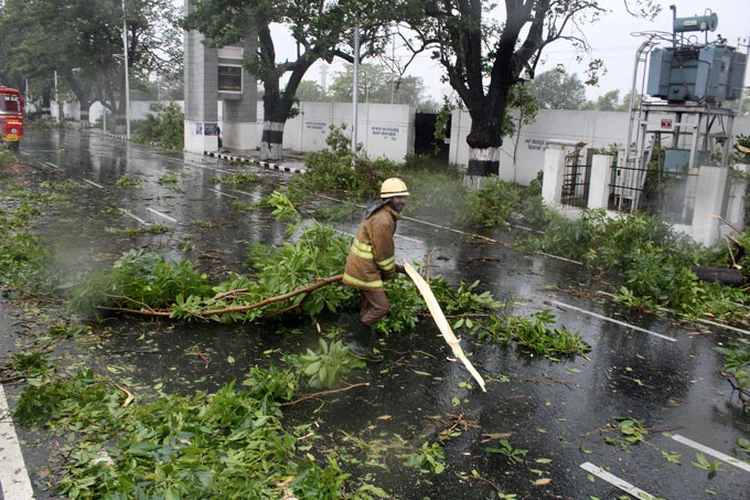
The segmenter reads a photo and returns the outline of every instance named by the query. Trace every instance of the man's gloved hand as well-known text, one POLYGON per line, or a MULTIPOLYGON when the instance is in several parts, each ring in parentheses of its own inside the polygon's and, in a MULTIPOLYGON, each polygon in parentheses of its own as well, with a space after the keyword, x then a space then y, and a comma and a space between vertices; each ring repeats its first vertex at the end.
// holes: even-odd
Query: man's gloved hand
POLYGON ((402 274, 406 274, 406 271, 403 265, 396 264, 395 266, 396 272, 402 274))

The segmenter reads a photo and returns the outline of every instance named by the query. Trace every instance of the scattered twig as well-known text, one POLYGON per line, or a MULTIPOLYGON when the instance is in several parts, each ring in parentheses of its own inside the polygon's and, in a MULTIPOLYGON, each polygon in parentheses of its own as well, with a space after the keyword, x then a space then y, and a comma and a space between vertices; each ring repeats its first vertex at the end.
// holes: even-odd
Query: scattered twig
POLYGON ((490 480, 480 476, 468 475, 464 477, 466 477, 470 479, 481 481, 493 487, 496 491, 501 492, 503 491, 495 484, 495 483, 490 480))
POLYGON ((211 300, 220 300, 229 296, 235 296, 239 294, 243 294, 249 291, 249 289, 245 288, 241 288, 243 289, 230 290, 226 292, 217 295, 211 300))
POLYGON ((0 380, 0 384, 6 384, 6 383, 24 379, 26 378, 26 375, 17 375, 9 377, 1 379, 0 380))
POLYGON ((112 307, 97 305, 96 308, 100 310, 113 311, 141 315, 150 316, 154 316, 167 317, 171 316, 171 311, 157 310, 148 311, 144 310, 137 310, 133 309, 116 307, 112 307))
POLYGON ((289 402, 281 403, 280 406, 287 406, 296 404, 306 400, 315 398, 321 396, 337 393, 348 391, 355 388, 369 386, 369 383, 358 383, 339 389, 337 389, 308 394, 297 399, 289 402))
POLYGON ((135 304, 140 305, 144 308, 149 311, 155 311, 149 305, 141 301, 136 300, 129 297, 112 295, 108 294, 104 294, 105 297, 110 298, 116 300, 124 300, 135 304))

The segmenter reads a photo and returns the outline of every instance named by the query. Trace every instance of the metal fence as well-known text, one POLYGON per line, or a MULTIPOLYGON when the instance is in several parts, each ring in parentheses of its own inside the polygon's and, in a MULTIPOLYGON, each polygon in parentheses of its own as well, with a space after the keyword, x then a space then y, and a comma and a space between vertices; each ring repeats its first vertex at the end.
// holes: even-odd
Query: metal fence
POLYGON ((632 162, 628 165, 622 165, 625 151, 619 151, 613 170, 610 183, 609 210, 630 213, 637 211, 657 214, 667 221, 680 224, 691 224, 693 214, 698 176, 698 170, 694 169, 672 172, 665 171, 658 151, 652 158, 651 153, 641 164, 650 166, 646 168, 637 168, 638 162, 632 162))
POLYGON ((591 173, 591 160, 587 161, 592 155, 583 156, 579 150, 566 155, 561 200, 562 208, 586 208, 588 203, 589 189, 591 173))

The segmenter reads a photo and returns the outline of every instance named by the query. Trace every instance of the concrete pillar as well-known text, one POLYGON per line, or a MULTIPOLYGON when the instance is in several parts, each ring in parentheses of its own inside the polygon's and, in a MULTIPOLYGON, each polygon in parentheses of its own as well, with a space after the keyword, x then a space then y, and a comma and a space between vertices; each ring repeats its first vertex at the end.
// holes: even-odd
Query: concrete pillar
POLYGON ((610 191, 612 156, 608 155, 594 155, 592 161, 591 172, 589 186, 588 209, 608 209, 610 191))
POLYGON ((726 218, 733 227, 744 231, 745 206, 746 200, 745 194, 746 192, 748 175, 750 175, 750 165, 746 164, 737 164, 732 168, 740 174, 734 178, 730 188, 730 195, 726 218))
MULTIPOLYGON (((184 58, 185 74, 185 119, 184 124, 185 149, 190 152, 202 154, 206 151, 215 151, 218 147, 218 135, 204 135, 211 134, 218 125, 218 50, 201 43, 204 38, 197 30, 192 30, 185 33, 185 54, 184 58)), ((193 8, 190 0, 185 0, 185 12, 192 12, 193 8)))
MULTIPOLYGON (((223 101, 223 112, 222 131, 223 147, 235 150, 253 150, 258 147, 257 118, 257 80, 255 76, 249 73, 243 68, 242 75, 243 86, 242 93, 232 94, 220 92, 219 96, 223 101)), ((243 54, 245 55, 257 53, 257 34, 250 32, 243 42, 243 54)))
POLYGON ((564 150, 551 147, 545 151, 544 164, 544 170, 542 192, 542 197, 545 204, 552 207, 560 206, 561 202, 561 198, 564 179, 565 159, 566 155, 564 150))
POLYGON ((727 167, 711 166, 700 166, 695 199, 695 205, 692 223, 692 236, 693 240, 706 246, 712 245, 719 237, 719 220, 712 215, 721 215, 723 202, 726 190, 728 171, 727 167))

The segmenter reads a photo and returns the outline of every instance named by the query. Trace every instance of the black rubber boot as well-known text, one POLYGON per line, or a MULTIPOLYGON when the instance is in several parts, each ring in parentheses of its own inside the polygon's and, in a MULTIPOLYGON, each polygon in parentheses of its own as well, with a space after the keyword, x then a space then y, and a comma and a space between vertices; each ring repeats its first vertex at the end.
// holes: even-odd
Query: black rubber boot
POLYGON ((370 326, 364 325, 356 314, 352 319, 350 323, 350 327, 344 337, 344 342, 348 347, 351 354, 360 359, 370 362, 379 362, 383 360, 382 356, 374 352, 372 348, 372 341, 375 335, 370 326))

